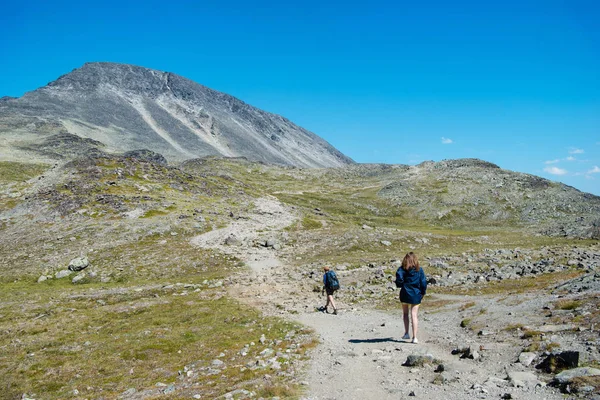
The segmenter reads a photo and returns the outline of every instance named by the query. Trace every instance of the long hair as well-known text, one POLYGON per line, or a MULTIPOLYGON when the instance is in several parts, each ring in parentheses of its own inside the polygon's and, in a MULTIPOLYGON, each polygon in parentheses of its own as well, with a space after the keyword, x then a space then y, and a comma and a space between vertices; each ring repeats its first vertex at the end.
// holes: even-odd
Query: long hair
POLYGON ((420 267, 418 259, 416 254, 412 252, 408 252, 410 253, 406 254, 402 262, 402 268, 406 271, 413 269, 416 271, 419 271, 420 267))

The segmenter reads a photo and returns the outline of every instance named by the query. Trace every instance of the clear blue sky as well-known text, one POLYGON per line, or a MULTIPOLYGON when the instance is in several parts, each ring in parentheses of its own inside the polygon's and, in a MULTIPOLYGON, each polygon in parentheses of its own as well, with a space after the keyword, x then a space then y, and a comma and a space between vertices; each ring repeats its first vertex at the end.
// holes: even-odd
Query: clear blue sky
POLYGON ((0 95, 17 96, 44 85, 88 61, 107 61, 128 63, 176 73, 215 89, 226 92, 262 109, 282 115, 322 137, 356 161, 413 164, 423 161, 473 157, 493 162, 505 169, 535 174, 600 196, 600 1, 584 1, 398 1, 220 1, 28 1, 3 0, 0 15, 0 95))

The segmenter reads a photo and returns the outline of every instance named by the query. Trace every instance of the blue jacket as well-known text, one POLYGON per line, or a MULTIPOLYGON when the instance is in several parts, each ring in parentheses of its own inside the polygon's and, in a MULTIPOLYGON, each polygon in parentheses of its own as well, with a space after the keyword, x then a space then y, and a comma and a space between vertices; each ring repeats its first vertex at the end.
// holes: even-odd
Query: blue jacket
POLYGON ((396 273, 396 286, 401 288, 400 297, 401 302, 411 304, 420 304, 423 297, 426 293, 427 285, 427 280, 423 268, 421 268, 417 271, 411 268, 407 272, 401 267, 399 267, 396 273))

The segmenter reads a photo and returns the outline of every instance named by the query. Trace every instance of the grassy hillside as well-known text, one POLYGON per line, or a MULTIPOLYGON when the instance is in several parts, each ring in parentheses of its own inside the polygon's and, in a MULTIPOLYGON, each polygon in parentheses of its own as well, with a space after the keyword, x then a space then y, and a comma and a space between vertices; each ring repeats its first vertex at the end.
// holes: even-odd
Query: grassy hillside
MULTIPOLYGON (((232 388, 252 391, 257 396, 296 397, 301 391, 295 377, 316 339, 300 325, 266 315, 234 300, 227 291, 231 276, 245 272, 247 267, 234 257, 192 247, 191 237, 225 226, 253 211, 255 199, 272 195, 293 208, 300 218, 285 229, 286 245, 281 252, 292 268, 327 263, 355 268, 371 263, 388 264, 412 249, 428 260, 438 256, 471 260, 469 265, 452 264, 454 269, 489 268, 489 263, 478 253, 500 249, 530 249, 584 247, 598 242, 594 239, 539 235, 539 224, 549 226, 580 214, 585 219, 597 209, 595 197, 585 205, 571 200, 571 209, 556 207, 550 212, 536 213, 549 195, 554 203, 583 196, 552 184, 530 182, 484 164, 473 167, 479 175, 462 171, 401 166, 357 165, 342 169, 304 169, 270 166, 238 159, 206 159, 189 161, 177 168, 125 157, 102 157, 74 161, 60 167, 0 162, 0 369, 2 398, 17 398, 24 393, 50 398, 113 398, 133 388, 155 398, 167 396, 175 383, 181 396, 218 397, 232 388), (85 278, 77 284, 53 277, 77 256, 87 256, 91 264, 85 278), (564 199, 553 195, 562 190, 564 199), (40 276, 51 278, 38 283, 40 276)), ((510 284, 492 290, 515 290, 510 284)), ((432 266, 427 270, 434 274, 439 270, 432 266)))

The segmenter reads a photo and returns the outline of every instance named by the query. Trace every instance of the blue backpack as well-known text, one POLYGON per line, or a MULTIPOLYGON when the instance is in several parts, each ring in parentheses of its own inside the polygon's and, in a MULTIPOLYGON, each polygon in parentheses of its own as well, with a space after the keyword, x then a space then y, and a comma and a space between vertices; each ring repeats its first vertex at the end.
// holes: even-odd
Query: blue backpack
POLYGON ((340 287, 339 281, 334 271, 331 270, 326 273, 326 287, 333 290, 338 290, 340 287))

